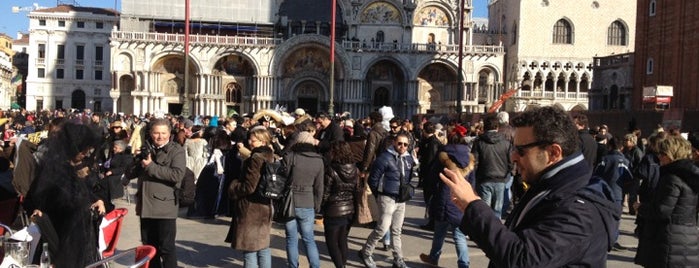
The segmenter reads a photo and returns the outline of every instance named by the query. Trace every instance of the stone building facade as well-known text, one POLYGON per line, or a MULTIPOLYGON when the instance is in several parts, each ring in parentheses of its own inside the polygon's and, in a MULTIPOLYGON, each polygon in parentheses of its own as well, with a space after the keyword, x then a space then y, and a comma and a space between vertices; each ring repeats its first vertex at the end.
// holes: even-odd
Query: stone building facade
POLYGON ((636 24, 636 1, 595 1, 591 0, 577 1, 535 0, 526 1, 516 0, 491 0, 489 4, 489 29, 498 35, 498 41, 504 46, 507 53, 505 61, 505 83, 508 90, 513 89, 518 91, 506 102, 506 111, 524 111, 527 107, 557 105, 566 110, 588 110, 588 98, 593 82, 593 57, 633 52, 636 24))
POLYGON ((68 5, 60 5, 56 7, 36 10, 29 13, 30 26, 28 53, 29 57, 26 84, 26 110, 35 110, 65 108, 83 109, 88 108, 94 111, 110 110, 112 105, 109 95, 111 81, 109 77, 109 69, 111 65, 109 41, 110 34, 118 21, 118 13, 110 9, 79 7, 68 5))
POLYGON ((466 1, 463 32, 459 32, 459 0, 412 1, 384 0, 337 0, 334 76, 334 87, 330 86, 330 3, 310 3, 299 0, 275 1, 237 1, 234 6, 216 6, 214 0, 192 1, 189 61, 184 58, 184 6, 172 6, 166 1, 148 1, 123 0, 120 28, 111 33, 112 79, 110 95, 113 111, 140 114, 157 111, 179 113, 187 109, 192 114, 225 115, 232 109, 241 114, 281 106, 291 110, 299 106, 313 113, 328 110, 332 89, 335 112, 349 111, 353 116, 363 116, 384 105, 392 106, 396 115, 406 118, 418 113, 452 113, 460 109, 465 112, 483 112, 502 92, 504 50, 502 46, 473 43, 471 21, 472 1, 466 1), (463 42, 463 68, 458 69, 458 42, 463 42), (458 71, 463 75, 463 85, 459 86, 458 71))
POLYGON ((15 90, 13 88, 12 78, 16 75, 17 71, 13 68, 12 59, 14 55, 14 51, 12 49, 12 38, 4 34, 0 34, 0 109, 7 109, 11 107, 11 103, 15 94, 15 90))

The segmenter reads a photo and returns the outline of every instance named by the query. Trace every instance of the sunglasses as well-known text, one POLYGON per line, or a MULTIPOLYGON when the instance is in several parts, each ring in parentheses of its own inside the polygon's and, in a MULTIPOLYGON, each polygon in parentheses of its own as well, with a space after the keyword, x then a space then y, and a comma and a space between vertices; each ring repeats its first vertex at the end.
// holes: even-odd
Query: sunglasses
POLYGON ((401 127, 399 126, 390 126, 391 129, 395 129, 401 127))
POLYGON ((517 153, 520 157, 524 156, 526 154, 526 150, 532 147, 535 147, 545 145, 550 145, 551 143, 552 142, 544 141, 537 141, 535 142, 534 142, 522 145, 514 145, 513 148, 514 149, 513 151, 517 153))
POLYGON ((396 142, 397 146, 409 147, 407 146, 410 145, 406 142, 397 142, 397 144, 396 142))

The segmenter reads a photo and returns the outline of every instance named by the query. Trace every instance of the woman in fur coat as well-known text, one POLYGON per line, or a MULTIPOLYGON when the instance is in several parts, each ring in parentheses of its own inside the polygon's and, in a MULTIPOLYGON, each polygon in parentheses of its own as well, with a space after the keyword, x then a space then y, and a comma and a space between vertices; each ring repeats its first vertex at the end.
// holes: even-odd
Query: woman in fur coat
POLYGON ((271 142, 271 137, 268 130, 263 127, 255 127, 249 133, 248 143, 252 149, 250 157, 243 162, 242 176, 232 181, 228 189, 229 196, 233 201, 233 211, 234 215, 226 242, 231 242, 231 247, 244 253, 244 267, 249 268, 256 267, 271 268, 270 236, 272 217, 272 209, 270 200, 255 194, 265 162, 270 162, 274 160, 274 155, 270 146, 271 142))

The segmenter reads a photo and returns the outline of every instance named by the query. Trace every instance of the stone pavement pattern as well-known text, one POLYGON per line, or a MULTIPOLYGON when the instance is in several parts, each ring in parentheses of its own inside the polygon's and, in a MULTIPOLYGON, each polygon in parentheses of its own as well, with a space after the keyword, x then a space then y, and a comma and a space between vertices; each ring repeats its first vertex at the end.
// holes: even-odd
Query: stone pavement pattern
MULTIPOLYGON (((243 256, 241 252, 232 249, 224 240, 229 228, 230 217, 218 217, 217 219, 203 220, 194 220, 183 218, 177 220, 177 236, 176 243, 179 262, 179 267, 243 267, 243 256)), ((408 203, 402 239, 404 255, 409 267, 432 267, 421 262, 419 258, 420 253, 429 253, 432 235, 429 231, 422 230, 418 227, 425 222, 421 190, 417 189, 415 198, 408 203)), ((123 200, 116 200, 117 207, 125 207, 130 210, 126 217, 117 250, 125 250, 141 244, 138 218, 135 214, 135 206, 123 200)), ((285 238, 283 225, 274 224, 271 238, 272 267, 286 267, 285 238)), ((363 267, 357 256, 357 252, 370 234, 371 230, 363 227, 352 227, 348 239, 350 252, 347 267, 363 267)), ((625 251, 613 251, 609 254, 607 266, 616 268, 633 267, 640 267, 632 263, 635 253, 634 249, 625 251)), ((635 217, 624 214, 621 225, 621 234, 620 241, 621 245, 637 247, 637 239, 632 236, 635 217)), ((315 225, 315 237, 321 257, 321 267, 334 267, 328 253, 324 240, 322 225, 315 225)), ((443 248, 443 253, 439 263, 441 267, 451 268, 456 266, 456 251, 449 235, 443 248)), ((488 266, 488 259, 485 255, 473 242, 469 240, 469 254, 471 263, 470 267, 479 268, 488 266)), ((375 250, 374 255, 378 267, 391 267, 391 252, 383 251, 380 247, 375 250)), ((300 267, 308 267, 308 263, 303 252, 303 246, 299 246, 301 250, 299 259, 300 267)), ((136 191, 131 188, 131 194, 136 191)), ((119 267, 118 264, 111 267, 119 267)))

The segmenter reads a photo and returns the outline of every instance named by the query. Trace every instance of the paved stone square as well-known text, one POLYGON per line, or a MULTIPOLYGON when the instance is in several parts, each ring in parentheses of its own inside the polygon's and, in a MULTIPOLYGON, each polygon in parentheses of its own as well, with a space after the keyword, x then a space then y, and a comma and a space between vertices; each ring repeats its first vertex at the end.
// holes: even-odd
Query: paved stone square
MULTIPOLYGON (((229 228, 230 218, 226 217, 220 217, 215 219, 205 220, 196 220, 181 218, 177 219, 177 251, 180 267, 243 267, 243 256, 241 252, 232 249, 224 240, 229 228)), ((403 249, 407 264, 411 267, 430 267, 419 260, 420 253, 428 253, 431 245, 432 233, 418 228, 425 222, 421 190, 417 190, 417 195, 408 205, 403 233, 403 249)), ((118 246, 119 251, 140 245, 140 235, 138 218, 135 214, 135 206, 123 200, 117 200, 117 207, 125 207, 129 209, 118 246)), ((272 231, 272 267, 286 267, 285 241, 284 229, 282 225, 275 224, 272 231)), ((350 232, 349 243, 350 252, 347 267, 363 267, 359 261, 356 253, 372 230, 360 227, 353 227, 350 232)), ((612 251, 609 256, 608 267, 639 267, 633 263, 634 250, 626 251, 612 251)), ((623 215, 620 241, 622 245, 636 247, 637 239, 632 236, 634 216, 623 215)), ((323 230, 322 226, 316 224, 315 235, 321 258, 321 267, 334 267, 331 261, 324 241, 323 230)), ((440 261, 440 267, 456 267, 456 253, 451 239, 447 238, 440 261)), ((471 267, 487 267, 488 260, 485 255, 473 242, 469 241, 469 248, 471 267)), ((391 267, 390 253, 377 248, 374 254, 378 267, 391 267)), ((309 267, 304 252, 300 252, 300 267, 309 267)), ((131 193, 136 192, 132 188, 131 193)))

